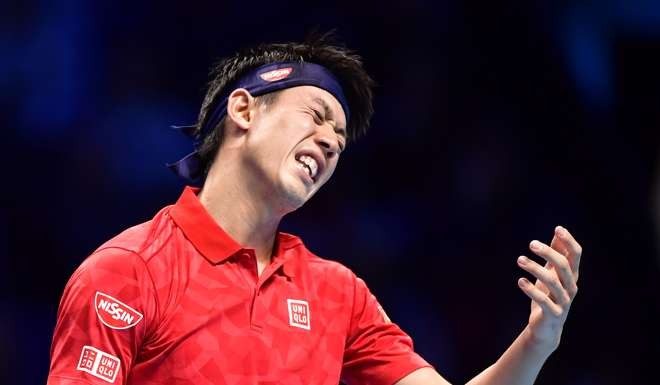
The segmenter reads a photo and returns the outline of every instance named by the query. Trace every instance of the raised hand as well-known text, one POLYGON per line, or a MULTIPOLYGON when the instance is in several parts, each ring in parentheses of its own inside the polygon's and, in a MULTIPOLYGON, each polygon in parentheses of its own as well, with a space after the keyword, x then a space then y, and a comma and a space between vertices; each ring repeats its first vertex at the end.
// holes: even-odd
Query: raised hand
POLYGON ((518 257, 518 265, 523 269, 537 278, 534 284, 525 278, 519 278, 518 284, 522 291, 532 300, 528 326, 526 330, 530 333, 531 340, 537 347, 554 351, 559 344, 563 327, 572 303, 578 291, 577 284, 582 247, 564 227, 557 226, 550 246, 535 240, 530 243, 530 251, 547 261, 544 266, 524 256, 518 257))

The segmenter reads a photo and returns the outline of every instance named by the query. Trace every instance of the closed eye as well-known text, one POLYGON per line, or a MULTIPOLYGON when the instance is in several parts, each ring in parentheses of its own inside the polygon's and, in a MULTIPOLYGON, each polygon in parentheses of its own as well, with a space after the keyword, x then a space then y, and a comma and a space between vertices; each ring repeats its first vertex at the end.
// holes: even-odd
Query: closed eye
MULTIPOLYGON (((338 144, 341 152, 344 150, 345 146, 344 142, 346 137, 346 130, 341 128, 335 128, 335 131, 338 135, 340 140, 338 140, 338 144)), ((319 124, 320 125, 324 123, 325 121, 325 116, 320 112, 316 109, 312 109, 315 123, 319 124)))
POLYGON ((314 109, 313 110, 315 116, 315 120, 319 120, 318 121, 317 123, 321 123, 325 120, 324 117, 318 110, 314 109))

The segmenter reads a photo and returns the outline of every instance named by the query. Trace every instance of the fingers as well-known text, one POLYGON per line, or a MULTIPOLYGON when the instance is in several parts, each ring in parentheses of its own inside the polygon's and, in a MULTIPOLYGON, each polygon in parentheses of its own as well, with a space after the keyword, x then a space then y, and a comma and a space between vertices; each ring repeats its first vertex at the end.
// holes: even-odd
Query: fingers
POLYGON ((565 243, 555 234, 552 239, 551 244, 550 242, 550 247, 557 251, 562 255, 564 256, 568 256, 569 252, 565 245, 565 243))
POLYGON ((563 244, 567 254, 565 254, 568 259, 571 269, 577 277, 579 270, 579 266, 582 252, 582 248, 581 246, 570 233, 568 230, 561 226, 557 226, 555 229, 555 237, 563 244))
POLYGON ((561 318, 567 314, 573 299, 577 293, 577 283, 582 247, 566 229, 561 226, 557 226, 550 247, 538 241, 531 241, 530 250, 546 261, 545 267, 523 256, 519 257, 518 264, 521 268, 533 275, 538 280, 533 284, 525 278, 520 278, 517 283, 521 289, 532 301, 542 309, 544 313, 553 315, 561 318))
MULTIPOLYGON (((556 273, 545 268, 524 256, 520 256, 518 259, 518 265, 525 270, 537 278, 549 291, 550 296, 549 300, 554 301, 559 305, 569 305, 573 297, 569 294, 558 278, 556 273)), ((535 285, 535 289, 547 296, 546 292, 541 289, 540 285, 535 285)))
MULTIPOLYGON (((563 255, 553 248, 535 240, 530 243, 530 248, 532 252, 546 260, 550 265, 554 266, 554 270, 556 274, 548 268, 544 268, 532 261, 538 268, 544 270, 540 272, 536 269, 529 272, 536 276, 535 272, 543 275, 541 277, 537 276, 551 291, 552 289, 546 280, 551 279, 562 286, 562 291, 565 289, 571 300, 577 293, 577 289, 576 278, 567 257, 563 255), (550 274, 552 278, 547 277, 550 274)), ((555 297, 557 300, 561 297, 555 297)), ((549 283, 554 284, 555 282, 549 283)))
POLYGON ((521 278, 518 280, 518 284, 521 289, 530 299, 536 303, 542 308, 545 313, 551 314, 557 317, 561 317, 564 312, 562 307, 552 301, 548 296, 537 287, 535 286, 525 278, 521 278))

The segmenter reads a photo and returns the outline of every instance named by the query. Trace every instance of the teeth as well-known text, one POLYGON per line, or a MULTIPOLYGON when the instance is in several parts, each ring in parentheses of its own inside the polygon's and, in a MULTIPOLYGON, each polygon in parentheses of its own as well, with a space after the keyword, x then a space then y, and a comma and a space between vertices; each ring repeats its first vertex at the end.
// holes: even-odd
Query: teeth
POLYGON ((315 178, 318 171, 318 165, 316 161, 312 157, 305 155, 303 155, 298 158, 299 162, 304 166, 311 178, 315 178))
POLYGON ((302 169, 306 171, 311 178, 311 170, 307 165, 302 162, 298 161, 297 166, 302 169))

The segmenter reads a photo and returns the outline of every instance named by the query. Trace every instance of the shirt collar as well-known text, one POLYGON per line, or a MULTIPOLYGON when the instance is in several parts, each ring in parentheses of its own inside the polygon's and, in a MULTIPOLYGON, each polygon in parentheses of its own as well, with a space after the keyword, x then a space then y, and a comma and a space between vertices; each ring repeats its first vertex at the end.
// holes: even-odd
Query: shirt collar
MULTIPOLYGON (((210 215, 198 199, 197 194, 201 189, 187 186, 184 190, 176 203, 169 212, 177 225, 192 244, 210 263, 219 264, 241 251, 253 250, 244 247, 231 238, 210 215)), ((272 263, 282 264, 284 274, 290 277, 295 276, 298 269, 295 256, 299 253, 291 249, 303 244, 298 237, 278 231, 275 244, 272 263)))

